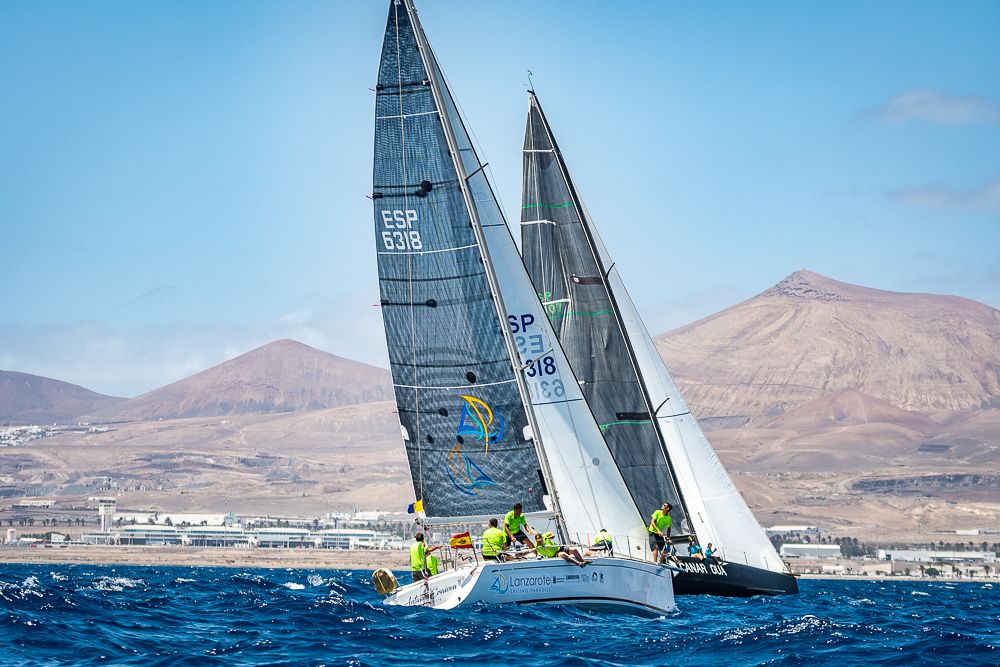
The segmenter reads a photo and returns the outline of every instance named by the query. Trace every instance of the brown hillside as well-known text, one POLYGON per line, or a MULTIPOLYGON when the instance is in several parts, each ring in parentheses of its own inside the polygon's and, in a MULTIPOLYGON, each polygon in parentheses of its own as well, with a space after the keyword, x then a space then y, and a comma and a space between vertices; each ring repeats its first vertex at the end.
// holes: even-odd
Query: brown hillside
POLYGON ((317 410, 347 405, 391 399, 391 384, 388 372, 369 365, 342 358, 291 340, 278 340, 202 372, 97 413, 94 418, 110 421, 131 421, 317 410))
POLYGON ((20 372, 0 371, 0 423, 34 424, 74 422, 83 414, 110 407, 123 401, 124 399, 102 395, 73 384, 20 372))
POLYGON ((960 297, 888 292, 845 284, 808 271, 798 271, 758 296, 697 322, 656 337, 656 343, 692 408, 702 418, 736 416, 735 423, 774 417, 824 395, 844 391, 858 391, 909 411, 970 410, 1000 405, 1000 311, 960 297))

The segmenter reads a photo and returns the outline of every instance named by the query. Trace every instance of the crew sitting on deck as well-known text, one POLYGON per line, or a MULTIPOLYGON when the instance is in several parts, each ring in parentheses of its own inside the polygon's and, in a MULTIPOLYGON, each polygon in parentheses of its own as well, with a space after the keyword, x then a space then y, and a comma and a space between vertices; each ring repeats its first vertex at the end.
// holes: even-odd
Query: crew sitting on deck
POLYGON ((543 534, 535 534, 536 545, 535 552, 541 557, 546 558, 550 558, 558 556, 570 563, 583 567, 593 561, 585 560, 576 547, 565 547, 557 544, 554 540, 554 535, 551 531, 543 534))
POLYGON ((689 543, 688 548, 689 556, 700 560, 704 560, 705 555, 701 546, 696 543, 694 535, 690 535, 689 538, 689 543))
POLYGON ((668 540, 665 545, 661 553, 660 562, 664 563, 668 560, 678 565, 680 564, 677 554, 677 550, 673 543, 668 540))
POLYGON ((710 541, 705 548, 703 554, 705 559, 712 558, 716 560, 719 558, 716 555, 717 550, 710 541))
POLYGON ((511 512, 507 513, 504 520, 504 530, 506 534, 506 542, 509 544, 515 541, 519 542, 531 548, 535 546, 528 537, 525 531, 535 532, 527 523, 527 519, 522 512, 522 507, 521 503, 516 503, 513 507, 511 512))
POLYGON ((424 542, 424 536, 422 532, 417 532, 414 537, 415 541, 411 546, 410 553, 411 573, 412 581, 415 582, 425 579, 435 573, 428 566, 428 562, 427 555, 441 548, 441 545, 427 547, 424 542))
POLYGON ((504 550, 506 543, 506 534, 498 528, 498 520, 492 517, 489 521, 489 526, 484 532, 482 538, 482 554, 485 560, 489 560, 503 562, 505 559, 504 550))
POLYGON ((612 554, 613 540, 613 536, 602 527, 599 532, 595 537, 590 548, 587 549, 586 554, 588 556, 603 552, 609 556, 612 554))

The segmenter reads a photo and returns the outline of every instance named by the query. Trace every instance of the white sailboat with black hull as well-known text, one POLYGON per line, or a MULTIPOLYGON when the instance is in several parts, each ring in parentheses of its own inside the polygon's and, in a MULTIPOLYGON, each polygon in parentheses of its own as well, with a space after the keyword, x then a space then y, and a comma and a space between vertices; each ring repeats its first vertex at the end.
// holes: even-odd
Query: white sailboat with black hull
POLYGON ((615 536, 614 552, 581 568, 559 559, 465 564, 398 589, 393 577, 380 571, 375 583, 388 594, 385 603, 446 608, 477 602, 558 603, 620 607, 657 615, 674 610, 671 569, 623 556, 629 544, 642 542, 644 523, 537 298, 495 196, 410 0, 391 1, 376 90, 373 204, 381 303, 401 430, 423 525, 475 523, 502 516, 519 501, 536 529, 551 530, 562 544, 587 540, 606 526, 615 536))
MULTIPOLYGON (((718 559, 681 558, 682 573, 675 577, 675 593, 709 593, 734 596, 797 593, 797 585, 725 470, 684 401, 632 303, 616 267, 607 252, 569 174, 566 164, 534 92, 529 90, 529 107, 524 145, 521 231, 523 259, 537 294, 546 311, 632 497, 647 518, 664 500, 674 504, 674 536, 694 535, 700 544, 714 543, 718 559)), ((679 549, 686 551, 686 539, 679 549)))

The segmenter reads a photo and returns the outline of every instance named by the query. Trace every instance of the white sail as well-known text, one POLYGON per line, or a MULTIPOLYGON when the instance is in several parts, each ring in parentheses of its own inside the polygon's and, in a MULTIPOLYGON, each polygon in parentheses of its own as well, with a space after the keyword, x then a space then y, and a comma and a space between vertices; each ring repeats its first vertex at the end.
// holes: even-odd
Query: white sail
MULTIPOLYGON (((591 225, 589 229, 603 266, 612 266, 607 278, 608 289, 614 294, 626 336, 630 339, 638 368, 656 413, 656 422, 661 433, 688 509, 692 527, 703 544, 710 542, 720 548, 723 559, 777 572, 785 572, 784 565, 764 531, 734 484, 684 400, 637 311, 595 227, 591 225)), ((592 219, 587 210, 586 220, 592 219)))

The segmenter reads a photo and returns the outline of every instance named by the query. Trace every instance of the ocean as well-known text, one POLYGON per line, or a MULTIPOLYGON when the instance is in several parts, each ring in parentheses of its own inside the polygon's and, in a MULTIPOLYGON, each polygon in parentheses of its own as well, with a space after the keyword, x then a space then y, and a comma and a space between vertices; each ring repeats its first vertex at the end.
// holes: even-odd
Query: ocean
POLYGON ((0 564, 0 665, 426 665, 444 663, 482 667, 498 665, 679 665, 703 667, 738 665, 883 665, 954 664, 960 667, 1000 664, 1000 585, 936 581, 906 582, 802 580, 800 596, 742 599, 690 596, 678 598, 680 611, 657 619, 547 607, 474 607, 453 612, 384 607, 371 585, 368 572, 347 571, 0 564))

